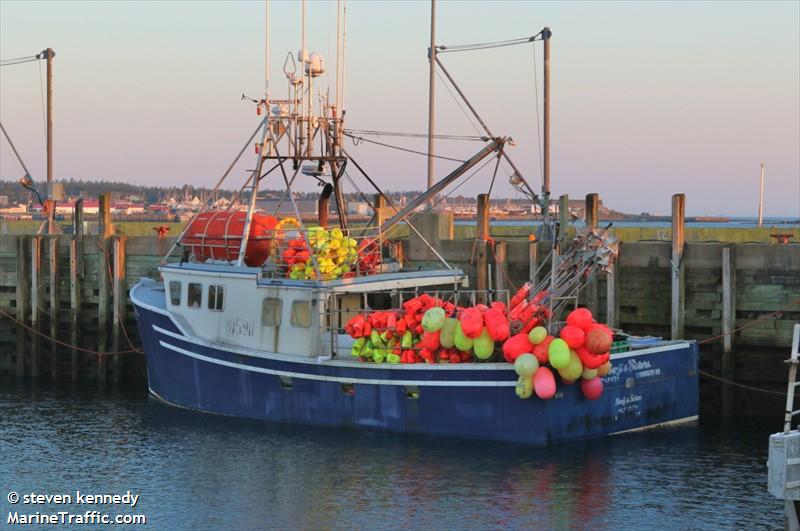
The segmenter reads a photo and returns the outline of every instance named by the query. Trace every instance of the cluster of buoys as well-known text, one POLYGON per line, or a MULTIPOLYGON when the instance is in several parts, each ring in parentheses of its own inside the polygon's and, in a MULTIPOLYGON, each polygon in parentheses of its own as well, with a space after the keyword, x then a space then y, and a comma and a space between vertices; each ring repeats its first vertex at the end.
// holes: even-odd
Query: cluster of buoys
POLYGON ((360 314, 349 320, 344 330, 356 340, 351 350, 352 355, 365 361, 399 363, 461 363, 489 359, 495 351, 495 339, 501 340, 508 336, 508 322, 505 316, 505 306, 498 303, 492 308, 482 305, 465 309, 431 295, 423 294, 404 302, 401 310, 376 311, 369 314, 360 314), (489 313, 488 322, 484 317, 489 313), (485 327, 485 321, 491 324, 485 327))
POLYGON ((513 363, 519 377, 516 389, 517 395, 524 399, 531 397, 534 392, 540 399, 551 399, 556 391, 556 383, 552 368, 558 372, 562 382, 569 385, 579 380, 582 392, 587 399, 594 400, 600 397, 603 391, 603 384, 601 378, 611 370, 610 351, 613 341, 613 334, 607 326, 595 322, 590 311, 585 308, 579 308, 568 314, 566 325, 560 330, 559 337, 550 336, 544 327, 538 326, 531 329, 529 333, 520 333, 511 337, 503 346, 503 353, 506 361, 513 363))
POLYGON ((356 240, 348 237, 338 228, 327 230, 321 227, 311 227, 307 230, 306 235, 310 249, 302 237, 289 240, 286 248, 282 254, 283 261, 290 266, 287 275, 294 279, 312 279, 317 277, 313 267, 312 252, 322 279, 329 280, 342 277, 351 271, 353 265, 357 263, 358 253, 356 240))
MULTIPOLYGON (((322 280, 329 280, 374 272, 380 263, 380 249, 374 240, 363 240, 359 243, 356 239, 348 237, 339 227, 329 230, 320 227, 309 227, 306 232, 306 238, 296 230, 292 231, 295 237, 280 239, 279 260, 287 268, 286 275, 290 279, 301 280, 317 279, 317 275, 314 266, 315 260, 322 280)), ((297 224, 294 218, 285 218, 276 228, 276 232, 283 229, 283 234, 289 232, 284 228, 286 223, 297 224)))
POLYGON ((602 379, 611 369, 610 354, 614 335, 606 325, 596 323, 589 309, 579 308, 570 313, 558 337, 552 336, 541 325, 513 335, 506 306, 498 301, 488 306, 480 304, 470 307, 461 307, 424 293, 405 302, 402 309, 381 311, 357 315, 346 322, 345 331, 355 339, 350 353, 364 361, 379 363, 458 363, 490 360, 499 344, 505 361, 512 363, 519 377, 515 393, 525 400, 533 395, 546 400, 556 394, 556 372, 564 384, 570 385, 579 380, 582 392, 590 401, 599 398, 603 391, 602 379))

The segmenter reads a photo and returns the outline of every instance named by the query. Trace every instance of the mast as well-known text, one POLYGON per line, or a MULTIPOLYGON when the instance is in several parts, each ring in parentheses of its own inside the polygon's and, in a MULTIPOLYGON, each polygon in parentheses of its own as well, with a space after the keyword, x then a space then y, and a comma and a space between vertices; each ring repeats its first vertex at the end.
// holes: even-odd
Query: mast
POLYGON ((765 173, 765 164, 762 162, 760 166, 760 190, 758 210, 758 222, 757 227, 761 228, 763 224, 763 213, 764 195, 765 173))
POLYGON ((550 226, 550 116, 550 39, 552 34, 549 28, 545 27, 542 31, 544 54, 544 62, 543 113, 543 174, 542 197, 542 205, 543 225, 544 229, 543 236, 548 239, 553 236, 550 226))
MULTIPOLYGON (((336 98, 333 115, 333 142, 327 142, 329 163, 331 171, 331 178, 333 185, 333 191, 336 201, 339 225, 342 230, 348 230, 347 209, 344 193, 340 181, 345 166, 340 167, 337 160, 341 147, 341 135, 343 127, 342 92, 341 88, 343 57, 342 49, 344 40, 342 35, 341 6, 341 0, 337 0, 337 37, 336 60, 336 98)), ((326 112, 323 108, 323 119, 326 112)), ((327 132, 330 134, 330 127, 327 132)))
MULTIPOLYGON (((428 133, 428 150, 427 173, 427 187, 429 190, 433 187, 435 167, 434 154, 435 87, 435 67, 436 63, 435 58, 436 53, 435 42, 435 18, 436 0, 431 0, 431 23, 429 57, 429 100, 428 133)), ((430 206, 434 206, 434 198, 430 198, 430 206)))
POLYGON ((339 136, 340 129, 338 125, 338 118, 341 114, 340 98, 341 94, 341 11, 341 0, 337 0, 337 10, 336 55, 336 68, 335 91, 335 106, 334 119, 337 120, 336 125, 336 139, 335 143, 337 146, 340 141, 339 136))
POLYGON ((47 195, 46 193, 48 208, 48 233, 55 233, 54 220, 55 208, 53 200, 53 175, 54 171, 53 158, 53 59, 55 54, 52 48, 47 48, 43 53, 46 59, 47 99, 46 150, 47 168, 47 195))
POLYGON ((264 95, 266 102, 266 115, 269 116, 269 65, 270 67, 269 59, 270 55, 269 38, 269 0, 265 0, 265 82, 264 95))

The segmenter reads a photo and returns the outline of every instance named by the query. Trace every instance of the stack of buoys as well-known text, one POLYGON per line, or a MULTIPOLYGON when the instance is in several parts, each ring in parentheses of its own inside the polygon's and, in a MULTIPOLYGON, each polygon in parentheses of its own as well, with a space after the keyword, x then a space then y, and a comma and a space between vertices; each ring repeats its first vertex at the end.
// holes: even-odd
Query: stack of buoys
POLYGON ((517 393, 520 398, 528 398, 535 392, 538 397, 544 399, 552 398, 557 390, 553 370, 543 365, 547 364, 558 373, 562 382, 569 385, 580 379, 581 391, 587 399, 594 400, 601 396, 603 389, 602 378, 611 370, 610 351, 614 336, 607 326, 595 322, 589 309, 579 307, 568 315, 566 325, 560 330, 559 337, 548 335, 547 330, 539 326, 533 328, 528 334, 520 333, 513 336, 504 344, 503 352, 505 360, 515 364, 515 369, 519 377, 517 388, 517 393))
POLYGON ((488 306, 481 304, 466 308, 423 294, 405 302, 402 309, 381 311, 358 315, 350 319, 344 329, 355 341, 350 353, 362 360, 378 363, 456 363, 490 360, 499 346, 505 361, 512 363, 519 377, 515 393, 521 398, 529 398, 534 394, 545 401, 556 394, 556 372, 563 384, 570 385, 579 380, 582 392, 590 401, 599 398, 604 390, 601 378, 611 371, 610 354, 614 335, 606 325, 596 323, 588 309, 578 308, 570 313, 558 337, 551 336, 542 325, 512 335, 507 309, 503 303, 495 302, 488 306))
MULTIPOLYGON (((494 355, 496 344, 506 340, 510 334, 506 306, 496 301, 489 306, 480 304, 472 307, 465 308, 429 295, 423 294, 404 302, 402 310, 382 311, 358 315, 348 322, 345 329, 357 341, 353 348, 352 354, 372 362, 382 360, 380 355, 376 358, 371 353, 377 343, 381 348, 394 338, 399 336, 401 362, 408 363, 424 362, 431 363, 460 363, 476 360, 487 361, 494 355), (381 328, 386 313, 393 314, 392 326, 387 319, 387 328, 381 328), (388 333, 385 339, 371 334, 374 328, 388 333)), ((399 343, 394 342, 392 348, 399 343)))
POLYGON ((380 242, 373 238, 365 238, 360 241, 357 248, 357 258, 356 273, 359 275, 367 275, 377 273, 381 264, 381 253, 380 242))
POLYGON ((315 259, 322 280, 329 280, 354 275, 352 270, 359 260, 359 251, 358 242, 354 239, 349 237, 339 228, 328 230, 321 227, 310 227, 306 233, 307 240, 300 234, 291 239, 283 239, 284 244, 280 251, 280 261, 287 266, 287 277, 297 280, 316 279, 316 274, 313 263, 315 259))
POLYGON ((398 363, 432 363, 441 362, 458 363, 472 360, 471 354, 457 352, 452 347, 452 328, 449 324, 448 315, 453 315, 456 310, 455 305, 427 294, 423 294, 404 302, 402 309, 381 311, 358 315, 350 319, 345 326, 345 331, 356 340, 351 349, 351 354, 364 361, 398 363))

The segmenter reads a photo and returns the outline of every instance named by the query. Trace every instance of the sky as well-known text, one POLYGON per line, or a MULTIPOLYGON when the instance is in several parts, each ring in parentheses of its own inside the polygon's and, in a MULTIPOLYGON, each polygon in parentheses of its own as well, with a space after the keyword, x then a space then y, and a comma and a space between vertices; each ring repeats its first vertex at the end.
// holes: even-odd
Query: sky
MULTIPOLYGON (((578 198, 596 191, 607 206, 625 212, 669 213, 672 193, 685 193, 687 215, 756 216, 761 162, 766 164, 765 216, 800 216, 800 2, 506 2, 438 0, 436 44, 451 45, 529 37, 548 25, 552 30, 551 193, 578 198)), ((264 2, 221 2, 45 2, 0 0, 0 60, 32 55, 48 47, 55 49, 54 164, 56 179, 106 179, 153 185, 214 185, 258 123, 254 105, 241 101, 242 93, 259 98, 264 90, 264 2)), ((348 128, 427 133, 430 2, 388 2, 348 0, 344 103, 348 128)), ((443 62, 495 135, 514 138, 509 154, 536 191, 541 187, 537 126, 537 96, 541 108, 542 48, 540 44, 440 55, 443 62)), ((42 92, 43 66, 37 62, 0 68, 0 117, 37 181, 46 179, 42 92)), ((344 147, 387 190, 419 190, 426 186, 426 157, 363 143, 355 147, 349 140, 344 147)), ((284 98, 286 82, 281 67, 288 52, 300 48, 300 3, 270 2, 271 93, 284 98)), ((334 91, 336 2, 308 1, 307 47, 324 55, 329 70, 316 86, 334 91)), ((442 81, 437 81, 436 133, 474 135, 477 131, 442 81)), ((480 150, 481 143, 439 140, 436 154, 463 159, 480 150)), ((0 180, 17 180, 23 173, 3 138, 0 142, 0 180)), ((470 196, 487 191, 492 177, 491 165, 454 192, 470 196)), ((425 152, 426 140, 380 137, 379 141, 425 152)), ((503 167, 492 195, 516 197, 503 167)), ((235 170, 229 187, 238 187, 255 161, 253 154, 235 170)), ((458 164, 437 159, 435 176, 442 177, 458 164)))

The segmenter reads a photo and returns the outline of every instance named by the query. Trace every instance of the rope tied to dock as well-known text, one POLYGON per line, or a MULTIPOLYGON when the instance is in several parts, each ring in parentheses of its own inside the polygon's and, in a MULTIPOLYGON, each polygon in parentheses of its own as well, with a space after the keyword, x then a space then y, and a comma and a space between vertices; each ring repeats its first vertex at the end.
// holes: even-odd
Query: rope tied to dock
POLYGON ((3 310, 0 310, 0 316, 4 317, 14 322, 19 326, 33 333, 51 341, 57 344, 73 350, 96 355, 99 357, 104 356, 111 356, 125 354, 136 353, 143 354, 143 350, 132 348, 134 349, 115 352, 101 352, 81 347, 61 341, 30 326, 3 310))
MULTIPOLYGON (((779 315, 789 310, 785 307, 775 311, 765 314, 764 314, 749 322, 726 333, 724 333, 700 340, 698 340, 698 344, 706 344, 717 340, 729 335, 731 335, 737 332, 754 325, 759 322, 779 315)), ((800 299, 797 299, 787 304, 788 307, 800 305, 800 299)))

